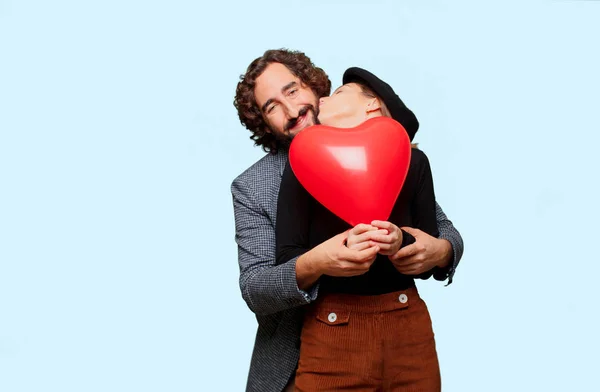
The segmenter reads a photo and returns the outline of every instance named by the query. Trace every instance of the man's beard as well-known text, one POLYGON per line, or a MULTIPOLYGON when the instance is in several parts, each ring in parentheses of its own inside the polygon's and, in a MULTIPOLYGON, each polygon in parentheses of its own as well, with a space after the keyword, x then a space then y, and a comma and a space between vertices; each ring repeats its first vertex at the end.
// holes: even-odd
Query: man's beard
POLYGON ((285 127, 285 133, 273 133, 281 147, 285 148, 289 148, 293 139, 295 135, 289 134, 289 130, 295 126, 299 120, 299 118, 304 116, 310 111, 313 116, 313 124, 317 125, 320 124, 318 117, 319 111, 318 107, 315 108, 313 105, 308 104, 301 108, 299 112, 297 117, 289 120, 285 127))

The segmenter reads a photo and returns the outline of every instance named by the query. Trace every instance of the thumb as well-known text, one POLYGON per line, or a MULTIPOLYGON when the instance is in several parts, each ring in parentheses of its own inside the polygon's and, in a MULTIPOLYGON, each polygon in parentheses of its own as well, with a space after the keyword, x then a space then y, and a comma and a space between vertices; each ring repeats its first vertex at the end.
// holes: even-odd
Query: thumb
POLYGON ((414 237, 416 238, 422 234, 423 233, 421 230, 409 227, 402 227, 402 231, 403 230, 410 234, 414 237))

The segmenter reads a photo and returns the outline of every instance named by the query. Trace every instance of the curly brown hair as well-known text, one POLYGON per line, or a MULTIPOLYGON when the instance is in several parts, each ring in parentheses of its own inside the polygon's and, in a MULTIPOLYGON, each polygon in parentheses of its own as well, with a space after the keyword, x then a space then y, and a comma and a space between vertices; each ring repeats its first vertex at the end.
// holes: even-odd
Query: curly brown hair
POLYGON ((248 67, 245 74, 240 76, 240 81, 237 86, 234 102, 241 124, 253 133, 250 138, 266 152, 276 154, 280 145, 279 141, 273 134, 268 132, 269 128, 255 100, 254 91, 256 79, 261 75, 270 63, 279 63, 284 65, 307 86, 311 88, 318 98, 330 95, 331 83, 326 73, 322 69, 315 66, 303 52, 284 49, 276 50, 268 50, 260 57, 254 60, 248 67))

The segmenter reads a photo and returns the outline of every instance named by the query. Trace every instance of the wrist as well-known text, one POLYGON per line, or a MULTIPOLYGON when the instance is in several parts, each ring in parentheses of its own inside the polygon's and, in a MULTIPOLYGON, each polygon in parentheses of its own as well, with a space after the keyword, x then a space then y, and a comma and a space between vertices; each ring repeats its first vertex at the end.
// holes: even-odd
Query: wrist
POLYGON ((439 248, 439 257, 437 267, 442 268, 446 268, 450 263, 452 259, 453 253, 452 245, 448 240, 442 239, 438 239, 440 245, 439 248))
POLYGON ((319 262, 318 263, 319 258, 317 254, 318 250, 318 247, 315 247, 302 255, 298 260, 299 262, 303 263, 303 268, 309 276, 313 277, 314 279, 318 279, 322 274, 319 267, 320 267, 319 262))
POLYGON ((299 257, 296 261, 295 269, 296 273, 296 278, 298 287, 302 290, 309 290, 316 282, 320 276, 315 270, 310 256, 307 252, 299 257))

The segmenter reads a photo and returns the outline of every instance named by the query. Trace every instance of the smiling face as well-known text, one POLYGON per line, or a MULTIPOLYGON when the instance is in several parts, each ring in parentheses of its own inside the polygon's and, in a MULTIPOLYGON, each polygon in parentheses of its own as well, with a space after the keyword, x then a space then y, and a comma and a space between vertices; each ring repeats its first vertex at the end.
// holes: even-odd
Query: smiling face
POLYGON ((379 100, 375 97, 366 95, 360 85, 353 83, 348 83, 335 90, 331 96, 321 98, 319 102, 319 108, 318 119, 321 124, 341 128, 353 128, 370 118, 381 116, 381 106, 379 100))
POLYGON ((278 63, 270 63, 256 81, 254 95, 258 106, 273 135, 280 140, 291 140, 298 132, 307 127, 316 124, 317 106, 317 97, 313 91, 288 69, 285 65, 278 63))

